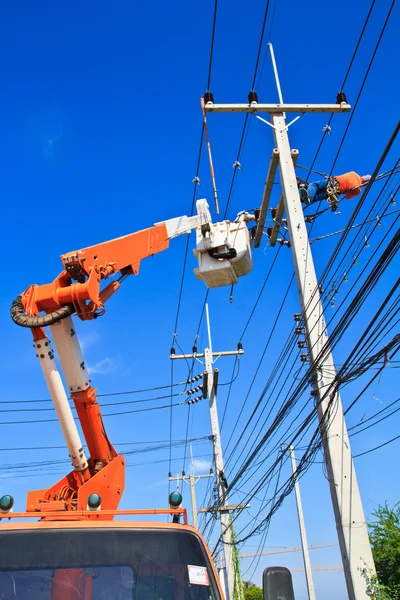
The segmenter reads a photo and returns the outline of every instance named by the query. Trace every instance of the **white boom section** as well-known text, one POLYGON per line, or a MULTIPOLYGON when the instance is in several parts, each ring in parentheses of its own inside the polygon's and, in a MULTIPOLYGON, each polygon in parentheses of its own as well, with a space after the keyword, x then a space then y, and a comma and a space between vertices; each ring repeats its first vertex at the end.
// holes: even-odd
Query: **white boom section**
POLYGON ((49 339, 47 337, 38 341, 34 341, 34 346, 36 350, 47 385, 50 393, 71 459, 74 470, 81 471, 88 467, 87 460, 77 428, 72 413, 62 381, 54 359, 54 354, 51 348, 49 339))
POLYGON ((206 199, 201 199, 196 202, 197 215, 191 216, 192 217, 182 216, 167 220, 162 223, 156 223, 156 225, 165 224, 167 230, 169 240, 180 235, 189 234, 194 229, 206 224, 212 224, 212 219, 209 210, 209 206, 206 199))
POLYGON ((68 387, 71 393, 83 391, 89 387, 91 382, 89 376, 82 352, 71 317, 68 317, 50 327, 54 343, 68 387))

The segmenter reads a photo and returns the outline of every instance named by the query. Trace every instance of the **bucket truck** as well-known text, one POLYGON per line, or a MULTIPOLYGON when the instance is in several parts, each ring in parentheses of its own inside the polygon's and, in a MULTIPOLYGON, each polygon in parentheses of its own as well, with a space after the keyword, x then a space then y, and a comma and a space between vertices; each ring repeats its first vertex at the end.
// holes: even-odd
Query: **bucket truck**
POLYGON ((72 471, 48 488, 28 491, 26 513, 13 513, 13 496, 3 495, 0 499, 0 596, 10 600, 87 600, 107 599, 166 600, 220 600, 223 596, 210 552, 199 532, 187 524, 186 510, 179 507, 183 498, 170 494, 169 508, 117 511, 124 488, 124 457, 118 454, 107 436, 100 410, 78 339, 72 316, 76 315, 80 320, 90 320, 104 315, 106 303, 129 275, 138 275, 141 260, 167 249, 172 238, 196 231, 195 257, 199 263, 194 274, 210 288, 234 284, 252 269, 251 243, 246 222, 253 219, 245 212, 232 222, 213 223, 205 200, 198 200, 196 216, 183 216, 158 223, 148 229, 61 255, 63 271, 50 283, 30 286, 12 303, 11 316, 17 325, 31 329, 35 350, 48 387, 72 463, 72 471), (81 439, 55 359, 55 354, 46 331, 48 326, 85 440, 88 454, 81 439), (154 515, 173 515, 173 523, 151 522, 154 515), (131 516, 130 521, 112 520, 119 515, 131 516), (148 520, 131 520, 146 515, 148 520))

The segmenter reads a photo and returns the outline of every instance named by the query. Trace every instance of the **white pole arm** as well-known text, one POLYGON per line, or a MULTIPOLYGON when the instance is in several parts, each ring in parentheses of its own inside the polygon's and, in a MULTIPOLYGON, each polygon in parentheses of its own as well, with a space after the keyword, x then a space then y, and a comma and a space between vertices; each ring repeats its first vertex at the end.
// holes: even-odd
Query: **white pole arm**
POLYGON ((64 376, 70 393, 80 392, 86 390, 91 384, 90 378, 73 322, 70 316, 49 327, 50 328, 54 343, 64 376))
POLYGON ((50 346, 50 342, 48 338, 44 338, 33 343, 36 350, 41 366, 54 406, 71 459, 74 470, 79 471, 86 469, 88 465, 85 453, 78 431, 59 372, 56 365, 53 352, 50 346))

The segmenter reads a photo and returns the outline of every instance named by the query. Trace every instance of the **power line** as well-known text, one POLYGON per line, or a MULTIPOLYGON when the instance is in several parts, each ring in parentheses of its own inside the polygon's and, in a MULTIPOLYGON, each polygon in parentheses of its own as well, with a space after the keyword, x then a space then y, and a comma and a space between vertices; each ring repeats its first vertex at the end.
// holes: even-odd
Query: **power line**
POLYGON ((400 398, 395 399, 393 402, 376 413, 370 417, 349 428, 348 432, 349 431, 351 431, 370 421, 370 420, 375 418, 393 406, 398 402, 399 402, 400 398))
MULTIPOLYGON (((114 396, 135 394, 166 389, 171 387, 171 383, 167 385, 159 386, 151 388, 147 388, 136 390, 121 391, 99 394, 95 395, 99 398, 104 397, 110 397, 114 396)), ((52 398, 41 399, 9 400, 1 400, 0 404, 15 404, 22 403, 20 404, 33 403, 52 402, 52 398)), ((172 384, 172 387, 185 386, 191 382, 188 380, 172 384)), ((146 402, 155 399, 163 398, 167 396, 154 397, 156 398, 138 400, 133 402, 146 402)), ((178 393, 173 395, 179 395, 178 393)))
MULTIPOLYGON (((0 448, 0 452, 2 451, 6 452, 15 451, 37 451, 58 449, 65 450, 67 446, 63 445, 48 445, 44 446, 13 447, 0 448)), ((112 444, 115 446, 150 445, 161 444, 168 445, 170 440, 141 440, 143 441, 131 442, 119 442, 112 444)), ((202 442, 210 439, 210 436, 205 436, 197 437, 187 440, 194 444, 197 442, 202 442)), ((186 440, 184 439, 171 440, 174 445, 184 444, 186 440)), ((142 451, 146 451, 145 449, 142 451)))
POLYGON ((386 442, 368 450, 355 455, 354 454, 354 458, 357 458, 364 455, 368 454, 384 447, 399 439, 400 437, 400 435, 399 435, 395 437, 386 442))
POLYGON ((215 0, 214 5, 213 23, 212 28, 212 32, 211 43, 210 52, 209 65, 207 83, 207 90, 209 90, 210 86, 212 67, 213 56, 214 46, 215 33, 217 14, 218 0, 215 0))
POLYGON ((265 9, 264 13, 264 17, 262 27, 259 45, 257 55, 252 85, 252 89, 253 91, 255 85, 260 57, 263 44, 265 29, 268 14, 270 2, 270 0, 267 0, 265 9))
MULTIPOLYGON (((371 4, 366 18, 354 51, 347 70, 344 79, 342 83, 341 90, 343 90, 348 78, 351 69, 357 54, 373 9, 376 0, 373 0, 371 4)), ((324 132, 311 165, 310 170, 306 178, 306 182, 307 181, 319 155, 320 151, 325 140, 334 115, 331 114, 327 124, 327 127, 324 132)))
MULTIPOLYGON (((307 423, 311 423, 310 418, 315 418, 315 410, 313 410, 304 422, 300 429, 299 427, 296 434, 293 439, 296 439, 301 431, 304 429, 307 423)), ((331 394, 331 389, 338 385, 335 380, 332 385, 329 386, 324 395, 325 397, 329 394, 331 394)), ((245 464, 239 469, 243 474, 243 469, 247 469, 250 463, 248 459, 247 459, 245 464)), ((340 369, 342 370, 338 374, 337 381, 343 380, 344 369, 340 369)), ((319 446, 318 444, 313 447, 309 445, 310 451, 314 453, 318 450, 319 446)), ((239 475, 237 473, 229 487, 232 488, 235 484, 237 480, 239 475)), ((265 436, 264 436, 262 441, 270 438, 271 426, 265 436)), ((286 404, 293 402, 293 395, 286 404)), ((305 455, 302 460, 304 463, 306 458, 308 460, 309 457, 305 455)), ((333 401, 333 397, 331 396, 330 406, 332 406, 333 401)), ((256 491, 260 489, 261 484, 257 486, 256 491)), ((354 348, 351 354, 350 352, 350 358, 354 353, 354 348)), ((272 516, 272 511, 270 511, 269 516, 272 516)), ((314 440, 317 434, 314 434, 313 439, 314 440)), ((247 537, 240 541, 243 541, 249 536, 245 536, 247 537)), ((369 287, 364 286, 365 290, 369 287)), ((274 505, 273 510, 277 509, 274 505)), ((388 254, 384 252, 383 256, 388 254)), ((275 421, 277 424, 277 420, 275 417, 275 421)), ((262 481, 266 481, 264 477, 262 481)), ((273 423, 272 428, 275 427, 273 423)), ((270 469, 267 474, 271 472, 270 469)), ((390 241, 388 248, 391 244, 390 241)), ((357 343, 355 347, 357 349, 357 343)), ((258 448, 261 446, 258 444, 258 448)), ((347 360, 344 364, 346 365, 347 360)), ((281 504, 282 499, 280 499, 281 504)), ((255 455, 253 452, 253 456, 255 455)))
MULTIPOLYGON (((370 60, 358 94, 348 121, 341 141, 336 155, 331 169, 330 176, 331 176, 337 161, 349 129, 357 107, 366 82, 380 44, 393 9, 395 4, 396 0, 393 0, 389 10, 377 42, 375 46, 374 51, 370 60)), ((368 16, 369 19, 370 12, 368 16)))
MULTIPOLYGON (((259 64, 260 55, 264 40, 265 26, 266 25, 269 8, 270 0, 267 0, 265 8, 263 21, 259 44, 254 71, 253 80, 251 89, 254 90, 259 64)), ((235 163, 235 165, 240 164, 240 158, 244 146, 248 123, 249 121, 249 113, 246 113, 244 121, 235 163)), ((229 208, 237 174, 238 168, 234 168, 233 176, 232 177, 223 218, 226 218, 229 208)))
POLYGON ((345 231, 353 229, 358 228, 367 224, 376 222, 380 223, 381 219, 394 214, 397 214, 400 210, 396 210, 388 213, 384 215, 380 216, 379 215, 372 219, 364 221, 355 225, 351 226, 350 228, 346 228, 320 236, 310 240, 310 244, 326 239, 344 232, 345 231))

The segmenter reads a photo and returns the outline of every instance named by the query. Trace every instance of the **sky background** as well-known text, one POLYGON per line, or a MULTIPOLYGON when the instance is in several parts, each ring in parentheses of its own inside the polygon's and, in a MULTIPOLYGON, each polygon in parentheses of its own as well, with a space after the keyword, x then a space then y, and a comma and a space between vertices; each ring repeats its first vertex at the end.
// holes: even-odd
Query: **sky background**
MULTIPOLYGON (((4 271, 0 299, 0 317, 3 336, 1 410, 20 409, 0 414, 0 492, 14 495, 17 509, 24 510, 26 490, 47 487, 68 470, 68 462, 46 466, 43 462, 68 458, 57 423, 9 424, 13 421, 54 419, 47 391, 28 332, 15 326, 8 315, 12 300, 30 284, 51 282, 61 270, 59 254, 136 231, 165 219, 190 213, 202 121, 199 99, 206 89, 214 2, 134 3, 81 2, 32 4, 25 1, 3 5, 0 32, 2 94, 0 98, 0 192, 3 202, 1 249, 4 271), (22 451, 16 447, 61 446, 56 449, 22 451)), ((186 239, 173 240, 168 251, 142 262, 139 277, 129 278, 108 304, 104 318, 76 324, 95 387, 103 394, 169 385, 171 369, 169 354, 173 333, 177 334, 176 347, 190 352, 204 303, 205 285, 194 278, 194 235, 191 240, 178 326, 174 327, 186 239)), ((370 5, 340 0, 334 6, 312 0, 302 4, 277 0, 272 23, 272 1, 264 40, 273 42, 286 103, 334 103, 370 5)), ((336 166, 336 174, 351 170, 371 174, 396 124, 400 88, 397 63, 399 6, 395 5, 336 166)), ((169 409, 163 409, 104 418, 109 436, 119 451, 127 452, 126 488, 120 508, 161 507, 167 504, 169 457, 169 409), (132 453, 159 445, 158 451, 132 453)), ((215 102, 245 102, 251 85, 266 3, 255 0, 249 9, 240 2, 219 0, 211 81, 215 102)), ((293 270, 290 250, 283 248, 244 338, 239 377, 234 383, 221 433, 225 449, 293 270)), ((228 289, 211 290, 209 302, 214 350, 234 350, 277 250, 263 245, 254 255, 254 270, 236 286, 231 304, 228 289)), ((233 219, 238 211, 259 206, 272 147, 270 128, 251 117, 228 214, 233 219)), ((398 442, 355 460, 366 517, 381 504, 399 501, 398 442)), ((329 490, 321 462, 316 462, 300 481, 309 544, 320 545, 337 544, 329 490)), ((220 203, 225 208, 244 115, 211 115, 208 120, 220 203)), ((245 423, 255 405, 291 329, 299 304, 293 285, 240 421, 245 423)), ((345 89, 350 104, 354 103, 391 3, 377 0, 345 89)), ((398 398, 398 372, 392 364, 366 392, 347 418, 350 427, 398 398)), ((335 351, 336 362, 342 363, 391 286, 398 266, 392 264, 335 351)), ((291 147, 300 149, 299 164, 310 166, 328 116, 308 114, 290 128, 291 147)), ((263 550, 300 544, 293 493, 274 517, 263 550)), ((188 406, 179 406, 173 410, 173 440, 210 436, 208 407, 200 402, 192 407, 188 425, 188 406)), ((399 413, 351 439, 355 455, 398 435, 399 413)), ((337 115, 314 168, 328 173, 350 115, 337 115)), ((327 600, 345 596, 342 571, 315 572, 316 595, 327 600)), ((266 44, 262 50, 257 88, 261 102, 278 102, 266 44)), ((262 570, 273 563, 301 569, 301 553, 264 557, 243 576, 260 585, 262 570)), ((353 208, 345 202, 339 216, 328 212, 316 222, 311 238, 343 228, 353 208)), ((168 396, 148 403, 104 408, 104 413, 170 404, 169 389, 124 396, 122 401, 168 396)), ((211 459, 211 442, 203 439, 192 443, 196 473, 208 472, 211 459)), ((197 197, 207 197, 215 220, 206 152, 203 148, 197 197)), ((313 245, 317 273, 321 273, 338 239, 329 238, 313 245)), ((334 547, 312 551, 312 564, 330 567, 340 564, 339 550, 334 547)), ((388 217, 359 257, 360 268, 384 237, 394 218, 388 217)), ((183 443, 172 450, 172 473, 191 469, 183 443)), ((235 432, 225 455, 237 448, 225 473, 234 472, 241 458, 240 426, 235 432)), ((363 378, 343 390, 342 399, 346 408, 364 385, 363 378)), ((234 359, 226 358, 218 362, 221 383, 230 381, 234 359)), ((238 520, 237 531, 261 510, 257 499, 238 520)), ((297 600, 306 599, 304 574, 293 574, 297 600)), ((188 365, 182 362, 174 367, 174 382, 182 382, 188 377, 188 365)), ((383 167, 390 170, 400 153, 398 141, 383 167)), ((260 538, 250 538, 240 552, 256 552, 260 538)), ((229 386, 221 386, 218 401, 222 417, 229 386)), ((206 480, 197 483, 198 504, 205 502, 206 480)), ((198 349, 208 343, 203 319, 199 332, 198 349)), ((382 186, 377 183, 366 202, 365 215, 382 186)), ((240 502, 251 484, 231 496, 232 502, 240 502)), ((113 396, 100 399, 102 405, 122 400, 113 396)), ((209 541, 212 549, 217 541, 218 523, 209 541)), ((327 302, 327 320, 334 316, 334 308, 327 302)), ((190 509, 190 495, 185 487, 184 504, 190 509)), ((286 462, 281 477, 290 476, 290 467, 286 462)), ((280 187, 276 185, 272 200, 277 204, 280 187)), ((288 368, 285 381, 299 375, 288 368)), ((345 296, 341 287, 337 302, 345 296)), ((242 562, 244 572, 251 561, 242 562)))

